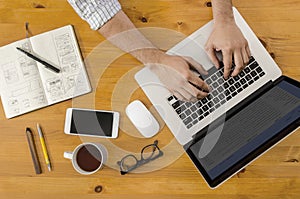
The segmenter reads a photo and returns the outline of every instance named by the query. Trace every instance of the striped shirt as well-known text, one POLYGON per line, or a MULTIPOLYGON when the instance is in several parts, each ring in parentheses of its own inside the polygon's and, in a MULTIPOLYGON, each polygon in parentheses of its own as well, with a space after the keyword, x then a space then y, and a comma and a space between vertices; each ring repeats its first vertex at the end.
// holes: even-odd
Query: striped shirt
POLYGON ((121 6, 118 0, 68 0, 68 1, 73 8, 81 18, 87 22, 93 30, 97 30, 113 17, 117 12, 121 10, 121 6))

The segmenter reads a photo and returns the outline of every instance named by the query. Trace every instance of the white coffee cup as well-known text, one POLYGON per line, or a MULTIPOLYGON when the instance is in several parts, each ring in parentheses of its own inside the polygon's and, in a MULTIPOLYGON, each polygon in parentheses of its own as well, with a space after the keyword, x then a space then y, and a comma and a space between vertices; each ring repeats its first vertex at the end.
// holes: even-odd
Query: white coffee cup
POLYGON ((68 151, 64 152, 64 157, 71 160, 74 168, 78 173, 86 175, 89 175, 94 173, 101 169, 103 165, 107 160, 108 154, 107 150, 103 145, 98 143, 87 142, 79 145, 75 148, 73 152, 68 151))

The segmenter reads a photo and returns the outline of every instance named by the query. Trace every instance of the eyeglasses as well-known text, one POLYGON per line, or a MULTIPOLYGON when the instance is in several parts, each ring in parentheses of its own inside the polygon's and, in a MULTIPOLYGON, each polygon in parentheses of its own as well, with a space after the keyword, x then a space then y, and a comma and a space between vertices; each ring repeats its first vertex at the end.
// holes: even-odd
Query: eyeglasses
POLYGON ((122 158, 120 162, 119 160, 117 163, 120 167, 120 171, 121 175, 124 175, 129 172, 149 162, 154 160, 163 155, 163 152, 159 149, 158 145, 157 147, 158 142, 156 139, 153 144, 150 144, 144 147, 141 151, 141 158, 139 161, 134 155, 130 154, 122 158))

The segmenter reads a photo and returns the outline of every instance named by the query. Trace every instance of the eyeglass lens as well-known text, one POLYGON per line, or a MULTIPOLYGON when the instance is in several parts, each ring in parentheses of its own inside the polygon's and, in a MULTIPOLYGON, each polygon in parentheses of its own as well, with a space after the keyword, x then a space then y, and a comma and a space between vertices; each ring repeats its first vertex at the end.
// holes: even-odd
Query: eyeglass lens
POLYGON ((151 159, 151 158, 156 156, 157 154, 158 156, 159 149, 158 151, 157 146, 152 144, 153 145, 149 145, 144 148, 143 149, 141 153, 142 158, 145 159, 151 159))
POLYGON ((124 157, 121 162, 121 166, 120 164, 122 170, 125 171, 129 171, 129 170, 137 165, 138 161, 136 157, 132 155, 127 155, 129 156, 124 157))

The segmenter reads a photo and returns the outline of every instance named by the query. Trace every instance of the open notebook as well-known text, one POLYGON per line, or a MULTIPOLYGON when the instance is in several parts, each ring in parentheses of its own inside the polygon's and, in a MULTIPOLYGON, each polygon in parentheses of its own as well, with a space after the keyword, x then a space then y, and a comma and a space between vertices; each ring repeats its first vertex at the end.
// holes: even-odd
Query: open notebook
POLYGON ((11 118, 40 108, 90 92, 91 88, 85 68, 81 56, 72 25, 68 25, 63 27, 40 34, 26 39, 20 40, 0 48, 0 88, 1 98, 6 117, 11 118), (60 67, 61 73, 56 73, 47 69, 41 64, 35 61, 16 49, 16 46, 33 52, 50 61, 60 67))

